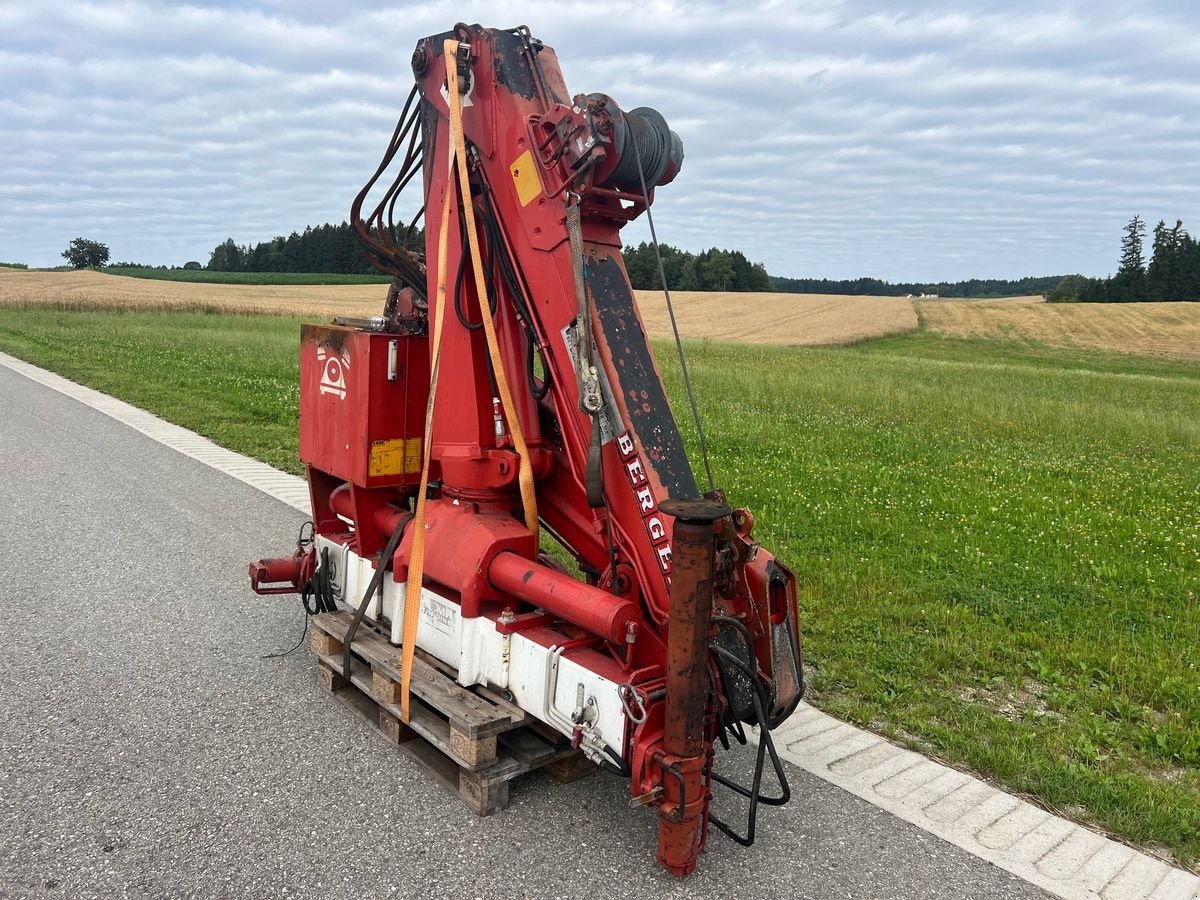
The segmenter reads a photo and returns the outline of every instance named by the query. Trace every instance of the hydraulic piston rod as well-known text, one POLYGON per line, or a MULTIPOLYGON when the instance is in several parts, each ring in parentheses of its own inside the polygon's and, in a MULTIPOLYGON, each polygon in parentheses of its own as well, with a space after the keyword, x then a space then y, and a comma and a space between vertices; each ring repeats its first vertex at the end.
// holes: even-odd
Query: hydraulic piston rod
POLYGON ((494 587, 546 610, 613 642, 625 642, 635 632, 641 617, 639 608, 630 601, 579 581, 548 567, 522 557, 509 551, 496 554, 488 569, 488 577, 494 587))

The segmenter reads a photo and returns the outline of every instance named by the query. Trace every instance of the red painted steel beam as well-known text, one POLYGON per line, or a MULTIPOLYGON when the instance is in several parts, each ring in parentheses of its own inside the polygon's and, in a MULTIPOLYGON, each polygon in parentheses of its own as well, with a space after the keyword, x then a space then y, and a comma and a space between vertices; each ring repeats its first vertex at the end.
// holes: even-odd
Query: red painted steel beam
POLYGON ((672 547, 673 571, 670 595, 663 739, 663 801, 660 805, 660 829, 658 859, 667 870, 679 877, 692 873, 706 840, 709 794, 705 776, 711 746, 706 740, 705 728, 708 711, 708 655, 713 601, 714 523, 731 514, 728 507, 710 500, 675 500, 662 503, 662 510, 675 518, 672 547))

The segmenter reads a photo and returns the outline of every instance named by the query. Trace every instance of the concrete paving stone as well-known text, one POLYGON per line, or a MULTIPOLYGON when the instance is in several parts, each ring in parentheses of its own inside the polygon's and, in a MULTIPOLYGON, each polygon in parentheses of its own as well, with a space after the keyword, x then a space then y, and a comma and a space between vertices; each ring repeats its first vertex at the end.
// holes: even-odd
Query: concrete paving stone
POLYGON ((1196 900, 1200 895, 1200 888, 1197 884, 1196 878, 1178 869, 1170 868, 1165 877, 1150 895, 1149 900, 1196 900))
POLYGON ((843 758, 836 760, 828 765, 829 772, 840 777, 852 778, 887 761, 903 757, 907 751, 887 742, 880 742, 843 758))
MULTIPOLYGON (((993 790, 992 794, 955 820, 956 830, 975 836, 999 820, 1012 813, 1023 805, 1019 799, 1005 793, 993 790)), ((927 816, 930 810, 925 810, 927 816)))
POLYGON ((1051 818, 1049 813, 1030 804, 1021 802, 1017 804, 1012 810, 976 832, 976 839, 983 845, 992 849, 1007 849, 1051 818))
POLYGON ((838 727, 800 740, 786 746, 793 752, 804 754, 810 757, 823 751, 828 747, 845 746, 847 741, 859 733, 858 729, 843 723, 839 723, 838 727))
POLYGON ((888 799, 904 799, 915 790, 941 776, 945 771, 945 767, 932 761, 921 759, 917 764, 875 785, 874 789, 877 794, 888 799))
MULTIPOLYGON (((1103 893, 1121 874, 1130 863, 1139 857, 1138 851, 1126 846, 1110 842, 1104 848, 1087 861, 1079 873, 1075 882, 1082 888, 1091 892, 1094 896, 1101 897, 1103 893)), ((1121 896, 1119 887, 1116 891, 1117 898, 1121 896)))
POLYGON ((1072 834, 1083 829, 1074 823, 1053 815, 1047 815, 1046 820, 1018 840, 1007 849, 1006 853, 1020 859, 1039 861, 1061 844, 1072 834))
POLYGON ((788 745, 793 744, 797 741, 806 739, 832 730, 845 723, 824 714, 819 713, 807 718, 788 731, 788 745))
POLYGON ((1144 900, 1153 894, 1170 870, 1159 861, 1139 854, 1133 854, 1128 862, 1104 887, 1099 893, 1104 900, 1144 900))
POLYGON ((934 779, 918 786, 904 798, 906 805, 922 810, 945 798, 973 780, 970 776, 956 770, 946 768, 934 779))
POLYGON ((823 769, 828 771, 828 766, 834 761, 845 758, 868 748, 884 742, 882 738, 855 728, 850 734, 837 742, 815 751, 801 744, 787 746, 787 751, 804 760, 806 765, 817 771, 823 769))
POLYGON ((1075 829, 1061 842, 1036 862, 1037 868, 1048 877, 1061 880, 1076 879, 1095 855, 1108 847, 1110 843, 1102 837, 1084 828, 1080 827, 1075 829))
POLYGON ((933 822, 941 824, 956 822, 973 810, 977 809, 984 803, 997 796, 1000 792, 986 784, 978 781, 970 781, 942 798, 924 807, 922 813, 933 822))
POLYGON ((868 769, 864 770, 848 781, 861 787, 869 788, 869 792, 879 797, 878 786, 899 774, 907 772, 922 765, 926 761, 917 754, 905 751, 898 755, 887 759, 868 769))

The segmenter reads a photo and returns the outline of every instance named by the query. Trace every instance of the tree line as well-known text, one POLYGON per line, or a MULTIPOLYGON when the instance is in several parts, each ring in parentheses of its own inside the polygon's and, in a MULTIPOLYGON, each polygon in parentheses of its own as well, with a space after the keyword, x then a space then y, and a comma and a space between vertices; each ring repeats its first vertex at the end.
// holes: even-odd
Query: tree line
POLYGON ((232 272, 291 272, 349 274, 371 274, 375 272, 369 263, 361 245, 348 222, 337 223, 306 227, 302 233, 293 231, 289 236, 277 236, 269 240, 252 245, 238 245, 232 238, 228 238, 212 250, 206 268, 213 271, 232 272))
POLYGON ((881 296, 934 294, 939 297, 972 298, 1045 294, 1059 284, 1064 276, 1046 276, 1015 279, 972 279, 956 282, 894 283, 870 277, 842 280, 807 278, 773 277, 772 282, 776 291, 794 293, 832 294, 881 296))
MULTIPOLYGON (((206 268, 213 271, 232 272, 308 272, 342 274, 369 274, 374 272, 348 222, 313 227, 252 245, 239 245, 230 237, 212 249, 206 268)), ((715 247, 697 254, 662 244, 661 250, 668 286, 675 290, 768 291, 773 289, 770 277, 761 263, 751 263, 740 251, 727 251, 715 247)), ((659 289, 659 276, 653 246, 644 242, 635 247, 627 247, 622 252, 634 289, 659 289)), ((423 230, 417 229, 412 239, 413 246, 423 246, 423 230)))
MULTIPOLYGON (((942 297, 961 298, 1042 294, 1053 302, 1115 302, 1200 299, 1200 241, 1190 236, 1179 219, 1172 228, 1161 220, 1154 229, 1149 261, 1144 255, 1145 224, 1138 215, 1124 227, 1117 273, 1104 279, 1075 275, 1002 279, 971 279, 957 282, 895 283, 869 277, 842 279, 771 277, 762 263, 750 261, 741 251, 713 247, 696 254, 667 244, 659 246, 667 286, 674 290, 755 292, 768 291, 827 294, 872 295, 935 294, 942 297)), ((226 272, 283 272, 353 274, 374 273, 348 221, 337 224, 324 224, 254 244, 238 245, 231 237, 214 247, 205 269, 226 272)), ((644 241, 621 251, 634 289, 660 289, 658 263, 653 245, 644 241)), ((108 263, 108 247, 79 237, 62 255, 73 267, 102 266, 108 263)), ((423 231, 418 230, 411 241, 415 247, 423 244, 423 231)), ((189 262, 185 268, 200 268, 199 262, 189 262)))
MULTIPOLYGON (((714 247, 697 254, 665 244, 659 246, 667 289, 685 291, 769 291, 774 290, 771 279, 762 263, 751 263, 741 251, 729 251, 714 247)), ((654 245, 643 241, 640 245, 623 248, 622 254, 632 287, 637 290, 661 290, 661 282, 654 245)))
POLYGON ((1088 278, 1080 275, 1066 276, 1046 298, 1052 302, 1104 302, 1179 301, 1200 299, 1200 242, 1190 236, 1179 219, 1171 228, 1162 219, 1155 225, 1150 260, 1146 261, 1144 252, 1145 222, 1136 214, 1123 229, 1117 273, 1106 278, 1088 278))

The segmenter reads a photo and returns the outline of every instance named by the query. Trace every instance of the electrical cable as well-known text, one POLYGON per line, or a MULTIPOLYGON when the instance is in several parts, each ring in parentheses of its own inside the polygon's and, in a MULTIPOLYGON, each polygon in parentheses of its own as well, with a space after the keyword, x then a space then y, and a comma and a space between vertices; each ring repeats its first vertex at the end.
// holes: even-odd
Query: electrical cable
MULTIPOLYGON (((300 595, 302 606, 305 612, 302 634, 296 644, 286 651, 279 652, 262 655, 259 659, 267 659, 280 658, 288 656, 302 645, 308 632, 309 624, 309 619, 312 614, 308 604, 308 594, 313 585, 311 580, 302 587, 300 595)), ((314 542, 315 530, 313 522, 309 520, 301 524, 297 540, 297 551, 304 551, 311 547, 314 542)))
POLYGON ((550 368, 546 363, 544 346, 539 337, 534 318, 533 307, 529 300, 530 292, 522 271, 511 251, 510 242, 502 221, 495 212, 494 192, 482 167, 479 172, 482 189, 480 194, 482 205, 480 221, 484 224, 485 234, 490 245, 496 246, 500 252, 495 256, 499 263, 499 272, 527 335, 526 370, 532 395, 540 401, 548 394, 552 380, 550 368), (536 356, 541 358, 543 376, 538 380, 535 370, 536 356))
MULTIPOLYGON (((498 307, 498 297, 494 288, 497 274, 505 287, 516 311, 518 321, 526 333, 525 367, 531 393, 535 400, 542 400, 549 392, 552 380, 550 368, 546 363, 543 347, 533 322, 532 309, 528 299, 528 291, 510 248, 503 226, 495 212, 493 191, 482 169, 477 172, 481 189, 479 193, 481 204, 474 210, 484 233, 486 256, 483 265, 493 276, 486 284, 491 315, 495 317, 498 307), (542 364, 542 378, 537 377, 536 366, 539 356, 542 364)), ((484 327, 482 321, 474 322, 469 320, 463 307, 463 291, 467 254, 462 252, 456 273, 453 292, 456 318, 465 329, 476 332, 484 327)), ((460 202, 460 233, 463 248, 467 245, 465 222, 460 202)), ((495 378, 489 361, 489 373, 495 395, 495 378)))
MULTIPOLYGON (((482 321, 474 322, 470 321, 463 306, 463 295, 464 279, 468 257, 467 253, 461 252, 454 285, 454 306, 456 317, 461 325, 468 331, 478 331, 484 328, 482 321)), ((490 279, 487 284, 489 310, 493 317, 497 313, 498 303, 493 287, 493 283, 490 279)), ((460 229, 461 247, 465 248, 467 244, 467 238, 465 228, 465 218, 462 214, 460 203, 460 229)), ((485 268, 492 268, 492 256, 491 239, 488 243, 488 257, 485 261, 485 268)))
POLYGON ((333 568, 329 548, 324 546, 321 552, 320 563, 314 572, 311 580, 301 588, 301 601, 308 616, 336 611, 336 599, 333 588, 333 568))
POLYGON ((664 294, 680 363, 684 382, 692 414, 697 430, 701 452, 710 492, 715 489, 707 448, 707 444, 692 386, 680 335, 666 278, 659 242, 657 238, 638 142, 634 140, 629 142, 633 145, 643 200, 654 248, 660 281, 664 294))
POLYGON ((286 651, 266 654, 258 657, 263 660, 267 659, 282 658, 288 656, 296 650, 303 644, 308 632, 310 615, 306 612, 304 619, 304 626, 300 637, 296 644, 286 651))

